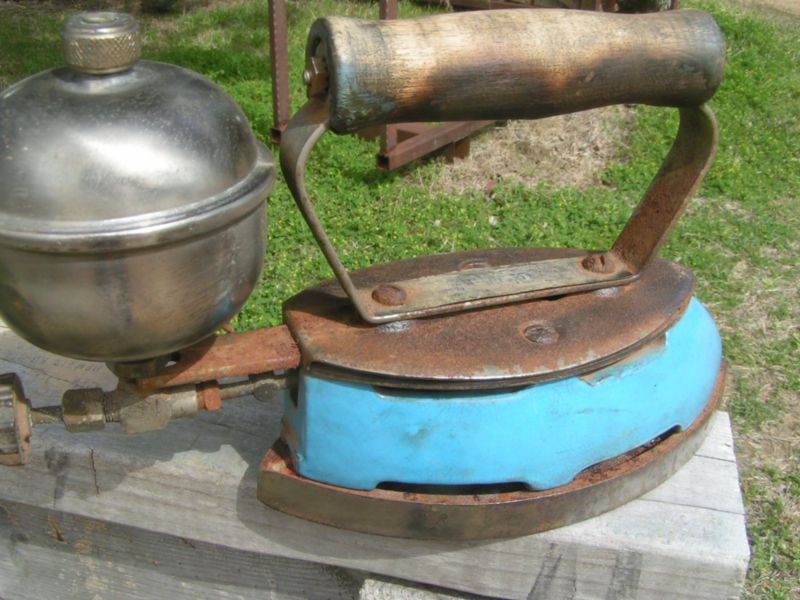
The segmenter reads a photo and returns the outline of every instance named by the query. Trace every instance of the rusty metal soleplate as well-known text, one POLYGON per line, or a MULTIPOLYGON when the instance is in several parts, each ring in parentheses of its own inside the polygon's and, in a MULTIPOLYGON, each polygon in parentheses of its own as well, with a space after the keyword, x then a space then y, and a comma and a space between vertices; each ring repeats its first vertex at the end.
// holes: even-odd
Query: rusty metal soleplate
POLYGON ((724 367, 720 372, 714 389, 704 410, 690 428, 584 470, 570 484, 542 492, 516 491, 500 493, 472 493, 450 494, 381 489, 361 491, 332 486, 300 477, 291 470, 285 445, 279 440, 266 455, 260 466, 257 493, 259 500, 271 507, 291 515, 331 526, 380 535, 396 537, 426 539, 469 540, 513 537, 540 532, 584 520, 616 508, 640 496, 666 480, 693 456, 704 440, 710 417, 721 398, 724 382, 724 367))
MULTIPOLYGON (((387 386, 420 389, 495 389, 587 373, 616 361, 660 335, 680 317, 687 305, 694 287, 694 277, 687 268, 657 258, 629 285, 565 296, 474 310, 451 315, 394 322, 376 326, 363 322, 336 280, 330 280, 293 296, 284 305, 284 319, 301 350, 303 362, 314 373, 335 378, 387 386)), ((508 265, 534 260, 586 256, 583 250, 515 248, 467 251, 384 264, 353 273, 353 279, 360 288, 388 280, 409 279, 460 269, 508 265)))

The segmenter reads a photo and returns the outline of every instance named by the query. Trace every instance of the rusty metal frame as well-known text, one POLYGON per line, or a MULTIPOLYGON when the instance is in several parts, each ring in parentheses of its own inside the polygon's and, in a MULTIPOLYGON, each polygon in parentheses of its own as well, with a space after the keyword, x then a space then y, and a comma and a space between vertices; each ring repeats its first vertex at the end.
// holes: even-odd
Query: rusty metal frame
POLYGON ((614 509, 640 496, 666 480, 694 455, 704 439, 710 419, 720 400, 724 385, 724 367, 703 412, 689 428, 584 470, 568 485, 545 491, 497 491, 493 493, 470 490, 448 494, 443 492, 398 488, 361 491, 332 486, 300 477, 293 470, 286 447, 280 439, 265 456, 259 469, 257 491, 258 499, 269 506, 291 515, 335 527, 394 537, 451 540, 472 540, 512 537, 544 531, 584 520, 614 509))
POLYGON ((498 268, 478 268, 398 281, 389 281, 363 288, 355 284, 318 217, 305 187, 305 168, 313 146, 329 128, 329 102, 327 97, 310 99, 293 117, 284 135, 280 156, 283 174, 297 204, 336 277, 364 320, 374 324, 435 315, 488 306, 623 285, 633 281, 661 247, 705 175, 715 155, 718 141, 718 129, 713 113, 706 105, 680 108, 680 122, 677 135, 665 160, 642 199, 610 250, 605 252, 585 252, 581 257, 535 261, 498 268))
POLYGON ((493 124, 493 121, 466 121, 434 125, 411 123, 395 125, 387 125, 383 138, 381 150, 377 158, 379 170, 392 171, 429 154, 444 149, 446 158, 465 158, 469 155, 470 137, 474 133, 493 124), (387 142, 392 135, 394 143, 387 142))

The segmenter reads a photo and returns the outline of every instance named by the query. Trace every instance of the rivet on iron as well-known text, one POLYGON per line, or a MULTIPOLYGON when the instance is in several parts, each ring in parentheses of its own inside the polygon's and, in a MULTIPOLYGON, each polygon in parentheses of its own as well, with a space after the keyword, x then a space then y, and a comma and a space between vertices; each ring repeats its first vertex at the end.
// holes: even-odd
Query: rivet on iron
POLYGON ((611 273, 614 269, 614 263, 610 256, 605 253, 597 253, 595 254, 591 254, 583 259, 581 264, 583 268, 589 271, 597 273, 611 273))
POLYGON ((541 323, 532 325, 526 328, 523 334, 530 342, 541 345, 549 345, 558 341, 559 337, 558 331, 550 325, 542 324, 541 323))
POLYGON ((406 293, 400 288, 393 285, 382 284, 375 288, 372 293, 372 299, 381 304, 389 306, 398 306, 404 304, 406 300, 406 293))

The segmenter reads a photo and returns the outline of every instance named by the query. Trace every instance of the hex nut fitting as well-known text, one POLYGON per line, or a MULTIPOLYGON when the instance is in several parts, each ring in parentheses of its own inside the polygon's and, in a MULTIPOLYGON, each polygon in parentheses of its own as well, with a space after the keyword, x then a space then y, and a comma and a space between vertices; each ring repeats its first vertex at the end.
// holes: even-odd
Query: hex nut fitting
POLYGON ((99 388, 67 390, 64 394, 62 400, 63 413, 62 419, 67 430, 71 432, 82 432, 103 430, 106 420, 104 405, 104 392, 99 388))
POLYGON ((198 401, 197 392, 194 385, 182 386, 159 391, 145 396, 135 387, 121 384, 117 389, 106 395, 106 413, 114 416, 114 420, 119 422, 126 433, 134 434, 165 429, 173 418, 193 416, 198 412, 198 401))

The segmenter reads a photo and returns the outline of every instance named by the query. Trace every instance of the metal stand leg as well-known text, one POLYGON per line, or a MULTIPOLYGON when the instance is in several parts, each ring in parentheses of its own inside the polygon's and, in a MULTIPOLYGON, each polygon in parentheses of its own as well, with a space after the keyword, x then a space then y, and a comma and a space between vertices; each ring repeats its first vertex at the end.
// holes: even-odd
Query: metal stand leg
POLYGON ((281 140, 281 136, 287 125, 291 115, 291 110, 289 96, 288 69, 288 48, 286 6, 285 0, 269 0, 269 31, 273 110, 273 126, 270 131, 270 138, 274 143, 279 144, 281 140))

